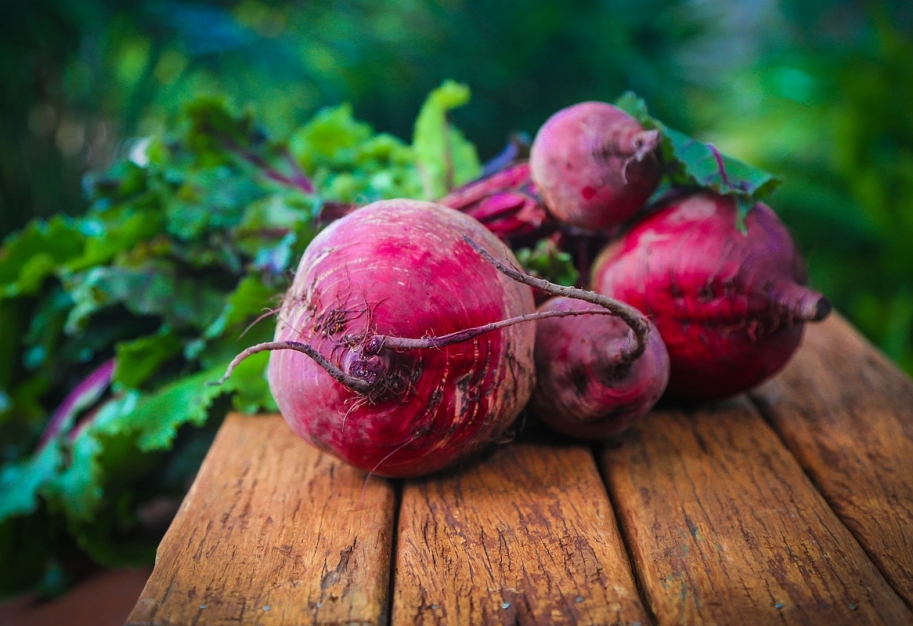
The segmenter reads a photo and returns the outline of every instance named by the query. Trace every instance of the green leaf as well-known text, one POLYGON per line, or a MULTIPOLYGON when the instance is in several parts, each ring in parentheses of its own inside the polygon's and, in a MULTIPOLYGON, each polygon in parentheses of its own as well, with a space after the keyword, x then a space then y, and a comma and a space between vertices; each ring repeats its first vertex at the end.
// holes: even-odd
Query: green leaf
POLYGON ((185 106, 185 116, 191 122, 185 137, 186 144, 195 156, 199 165, 206 167, 220 166, 235 159, 228 149, 228 145, 240 149, 262 142, 262 138, 255 127, 252 115, 248 112, 238 115, 229 110, 227 103, 222 97, 199 97, 185 106))
POLYGON ((85 228, 90 230, 91 235, 86 237, 83 254, 66 262, 63 267, 66 274, 71 274, 108 262, 120 253, 130 250, 144 240, 151 239, 161 233, 163 226, 162 214, 158 211, 136 211, 129 208, 111 212, 103 219, 87 216, 83 222, 85 228))
POLYGON ((516 257, 521 266, 530 274, 561 285, 574 286, 579 277, 579 273, 573 262, 572 255, 560 249, 553 243, 547 239, 538 240, 535 249, 523 248, 516 250, 516 257))
POLYGON ((412 143, 418 165, 423 177, 426 199, 435 199, 443 196, 451 189, 478 177, 482 170, 475 148, 450 122, 448 114, 450 110, 466 104, 470 98, 470 92, 467 86, 451 81, 446 81, 430 94, 421 109, 416 121, 412 143))
POLYGON ((41 288, 45 279, 54 274, 67 262, 82 255, 86 237, 73 219, 62 216, 56 216, 48 221, 36 220, 29 223, 25 229, 8 237, 0 250, 0 300, 25 295, 33 295, 41 288))
POLYGON ((672 184, 684 187, 694 187, 711 190, 719 194, 735 196, 738 209, 738 227, 744 231, 744 219, 754 205, 773 192, 783 182, 779 178, 761 169, 749 165, 732 157, 720 153, 712 144, 701 142, 669 127, 650 115, 644 101, 628 91, 616 102, 616 106, 626 111, 648 129, 657 129, 662 133, 661 154, 672 184))
POLYGON ((129 417, 135 409, 140 395, 136 392, 129 392, 102 404, 89 425, 82 428, 68 446, 69 462, 44 489, 44 495, 52 506, 74 521, 91 521, 106 495, 106 490, 113 477, 124 482, 140 474, 143 468, 154 459, 137 456, 134 429, 129 421, 129 417))
POLYGON ((176 264, 163 261, 152 261, 140 267, 97 267, 69 279, 67 287, 76 303, 67 320, 66 331, 70 334, 75 334, 85 327, 88 318, 100 310, 115 304, 122 304, 128 310, 138 315, 160 315, 169 324, 177 329, 189 327, 204 328, 218 315, 223 305, 223 294, 200 280, 182 272, 176 264))
POLYGON ((0 522, 15 517, 32 514, 38 509, 39 493, 56 475, 64 460, 63 454, 59 440, 55 439, 48 442, 40 451, 23 461, 4 465, 0 471, 0 522))
POLYGON ((104 404, 88 426, 79 431, 69 448, 70 463, 46 487, 47 499, 65 512, 68 518, 78 521, 90 521, 115 484, 126 484, 144 474, 159 461, 152 453, 169 450, 180 427, 186 424, 201 426, 206 422, 212 402, 218 397, 236 389, 232 382, 217 387, 207 384, 221 377, 227 367, 227 362, 219 366, 175 381, 150 394, 130 391, 104 404))
POLYGON ((125 419, 125 426, 137 434, 138 449, 143 452, 169 449, 179 427, 187 423, 200 426, 207 420, 209 407, 217 397, 236 390, 235 384, 228 382, 222 385, 211 385, 226 372, 228 362, 171 383, 155 393, 141 398, 136 407, 125 419))
POLYGON ((231 231, 231 238, 238 250, 253 259, 253 268, 277 276, 283 275, 300 256, 316 232, 314 224, 312 203, 299 194, 276 193, 251 203, 247 206, 242 222, 231 231))
POLYGON ((210 339, 216 338, 227 332, 238 334, 244 331, 248 324, 268 313, 279 304, 279 292, 263 283, 261 275, 251 274, 243 278, 236 289, 228 298, 222 312, 211 325, 206 328, 203 334, 203 338, 210 339))
POLYGON ((183 181, 165 207, 168 232, 181 240, 194 240, 209 232, 229 229, 239 224, 243 218, 245 206, 266 194, 265 190, 248 177, 240 176, 230 168, 223 166, 187 173, 183 181))
POLYGON ((329 166, 335 169, 352 169, 356 162, 356 148, 362 143, 369 140, 374 133, 371 126, 354 118, 351 105, 345 104, 339 106, 322 109, 306 124, 293 134, 290 145, 293 153, 305 170, 312 171, 321 166, 329 166))
POLYGON ((162 364, 180 354, 184 343, 173 331, 169 326, 164 325, 154 334, 127 341, 123 341, 116 344, 116 366, 114 371, 113 382, 124 387, 132 389, 138 389, 158 371, 162 364))
POLYGON ((261 352, 245 359, 235 369, 232 374, 233 385, 235 392, 232 398, 233 406, 237 411, 247 414, 253 414, 267 412, 277 412, 278 408, 272 395, 266 375, 269 358, 269 352, 261 352))

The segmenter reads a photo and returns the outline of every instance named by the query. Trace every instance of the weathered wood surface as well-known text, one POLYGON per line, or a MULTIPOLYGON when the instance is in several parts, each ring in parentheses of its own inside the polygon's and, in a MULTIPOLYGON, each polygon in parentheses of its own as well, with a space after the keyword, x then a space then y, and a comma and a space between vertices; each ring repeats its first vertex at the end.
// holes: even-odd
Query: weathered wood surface
POLYGON ((229 417, 159 551, 156 566, 129 624, 243 623, 306 624, 704 624, 913 624, 913 385, 837 316, 808 330, 804 347, 781 376, 747 396, 690 410, 659 410, 615 441, 596 448, 528 439, 500 448, 482 462, 429 478, 402 482, 371 478, 315 451, 296 438, 279 418, 229 417))
POLYGON ((832 507, 908 605, 913 608, 913 383, 881 354, 872 350, 863 338, 843 320, 835 316, 826 323, 814 326, 807 332, 804 348, 776 380, 752 394, 774 427, 832 507))
POLYGON ((657 411, 623 437, 618 447, 608 447, 602 456, 608 483, 649 607, 659 623, 666 624, 853 624, 901 624, 913 622, 913 616, 803 473, 799 465, 752 406, 742 399, 686 413, 678 411, 657 411))
POLYGON ((404 489, 400 511, 392 622, 396 624, 584 624, 647 623, 646 617, 606 493, 589 447, 552 447, 528 443, 502 447, 486 463, 437 479, 409 481, 404 489))
POLYGON ((316 451, 292 435, 280 417, 227 417, 196 480, 158 550, 154 570, 127 624, 286 624, 317 623, 378 624, 387 619, 390 565, 393 534, 395 492, 388 482, 374 477, 366 482, 364 474, 316 451))

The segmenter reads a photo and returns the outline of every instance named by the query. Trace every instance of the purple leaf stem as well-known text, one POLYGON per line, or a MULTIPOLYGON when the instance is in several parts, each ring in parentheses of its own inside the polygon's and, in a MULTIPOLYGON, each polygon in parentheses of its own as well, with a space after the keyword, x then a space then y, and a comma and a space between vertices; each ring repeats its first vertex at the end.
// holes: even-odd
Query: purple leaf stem
POLYGON ((115 359, 111 358, 100 365, 74 387, 54 411, 38 443, 38 450, 42 449, 46 444, 63 430, 70 427, 74 418, 78 412, 89 407, 97 401, 112 382, 115 365, 115 359))

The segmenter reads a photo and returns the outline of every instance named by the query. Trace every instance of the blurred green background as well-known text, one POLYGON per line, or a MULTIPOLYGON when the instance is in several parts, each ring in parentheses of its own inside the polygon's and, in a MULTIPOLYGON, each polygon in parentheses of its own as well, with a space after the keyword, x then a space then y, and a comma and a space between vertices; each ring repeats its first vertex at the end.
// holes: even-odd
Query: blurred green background
POLYGON ((913 372, 913 4, 907 0, 872 1, 760 0, 560 0, 484 3, 453 0, 195 2, 158 0, 127 4, 111 0, 3 1, 0 31, 0 237, 22 227, 30 218, 58 213, 78 214, 86 208, 81 181, 84 173, 104 168, 137 138, 170 127, 182 105, 198 93, 222 93, 238 106, 250 105, 273 133, 286 134, 323 106, 351 102, 358 117, 406 139, 424 96, 448 77, 469 84, 474 94, 470 105, 456 112, 455 121, 478 147, 482 159, 495 155, 513 131, 533 132, 557 108, 585 99, 613 100, 630 88, 646 100, 653 114, 671 126, 716 144, 725 152, 784 176, 786 183, 770 202, 797 237, 809 263, 812 284, 830 296, 838 308, 908 372, 913 372))

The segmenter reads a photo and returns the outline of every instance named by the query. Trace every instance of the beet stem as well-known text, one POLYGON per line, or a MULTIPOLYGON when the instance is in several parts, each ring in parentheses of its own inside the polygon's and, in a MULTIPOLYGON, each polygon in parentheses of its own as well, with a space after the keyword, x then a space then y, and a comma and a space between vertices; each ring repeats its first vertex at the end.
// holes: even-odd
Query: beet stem
POLYGON ((610 313, 622 319, 629 327, 634 335, 636 344, 633 350, 622 350, 622 362, 629 362, 635 360, 645 351, 647 343, 647 337, 650 331, 648 323, 645 317, 633 307, 599 294, 586 290, 558 285, 542 279, 521 272, 497 260, 486 250, 469 237, 464 235, 463 239, 487 261, 504 274, 516 281, 541 290, 556 296, 562 296, 585 301, 607 309, 610 313))
POLYGON ((290 341, 275 341, 257 344, 246 349, 237 355, 230 363, 225 373, 220 379, 208 384, 213 385, 221 385, 228 379, 235 368, 244 360, 253 355, 264 351, 281 350, 287 349, 302 352, 311 358, 327 371, 330 376, 343 385, 356 392, 364 394, 370 392, 375 385, 365 380, 347 374, 328 360, 314 348, 305 343, 290 341))
POLYGON ((383 335, 375 335, 365 349, 365 354, 376 354, 385 348, 401 350, 439 348, 469 340, 482 334, 520 323, 553 317, 559 317, 594 314, 614 315, 611 311, 599 309, 582 311, 546 311, 527 314, 435 337, 413 338, 408 338, 383 335))

